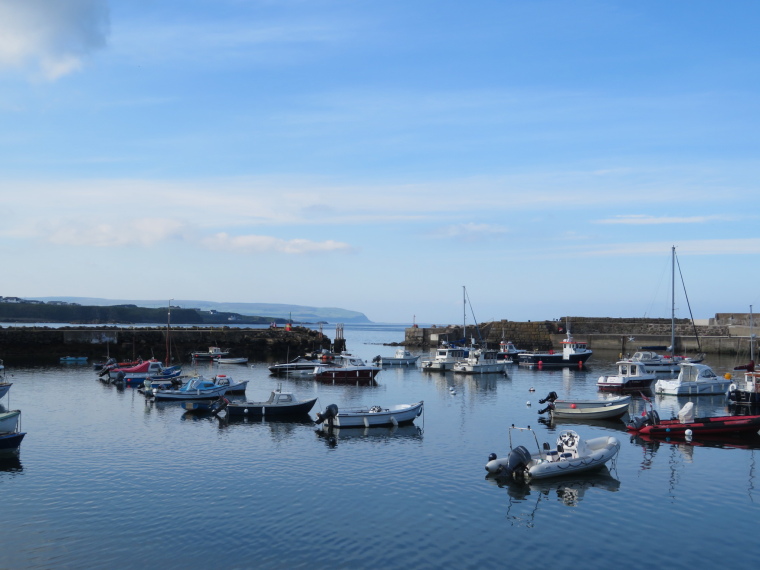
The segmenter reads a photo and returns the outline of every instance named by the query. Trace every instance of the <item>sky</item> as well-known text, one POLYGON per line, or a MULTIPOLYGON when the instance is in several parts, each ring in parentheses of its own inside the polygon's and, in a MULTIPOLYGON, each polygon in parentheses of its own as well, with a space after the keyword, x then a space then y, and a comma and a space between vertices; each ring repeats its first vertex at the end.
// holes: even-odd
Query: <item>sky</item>
POLYGON ((497 319, 538 320, 566 317, 671 317, 671 247, 675 246, 684 284, 676 286, 676 317, 710 318, 714 313, 760 311, 760 207, 760 46, 757 39, 760 4, 753 0, 527 1, 366 0, 0 0, 0 295, 24 297, 74 296, 122 299, 199 299, 223 302, 279 303, 352 309, 377 322, 456 323, 497 319))

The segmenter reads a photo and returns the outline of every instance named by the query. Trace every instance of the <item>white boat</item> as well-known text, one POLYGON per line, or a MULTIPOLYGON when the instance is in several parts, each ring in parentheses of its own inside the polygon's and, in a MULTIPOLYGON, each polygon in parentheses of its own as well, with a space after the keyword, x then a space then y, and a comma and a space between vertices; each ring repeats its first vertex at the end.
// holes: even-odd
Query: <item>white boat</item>
POLYGON ((335 357, 334 362, 324 365, 320 364, 314 367, 313 372, 315 380, 322 382, 335 383, 365 383, 372 384, 375 377, 381 369, 380 367, 367 364, 364 360, 349 353, 344 352, 335 357))
POLYGON ((322 414, 317 412, 316 423, 321 424, 326 421, 329 427, 365 427, 395 425, 400 425, 411 422, 423 412, 423 400, 417 403, 396 405, 386 408, 379 406, 370 406, 351 408, 339 410, 337 405, 331 403, 322 414))
POLYGON ((149 395, 155 400, 167 401, 176 401, 198 399, 214 399, 225 394, 228 388, 226 385, 217 385, 212 381, 199 376, 191 379, 179 388, 156 388, 152 390, 149 395))
POLYGON ((436 349, 429 360, 422 360, 421 367, 422 371, 437 372, 444 372, 448 370, 452 370, 455 363, 463 360, 469 356, 469 350, 460 347, 452 346, 444 342, 441 346, 436 349))
POLYGON ((715 395, 726 394, 732 382, 729 378, 718 377, 709 366, 701 364, 694 364, 683 362, 677 378, 669 380, 665 379, 658 380, 655 384, 654 390, 655 394, 682 396, 701 395, 715 395))
POLYGON ((453 364, 453 371, 456 372, 471 374, 486 373, 506 373, 506 369, 507 363, 512 361, 500 360, 497 357, 497 351, 493 350, 487 350, 478 349, 471 350, 468 357, 453 364))
POLYGON ((248 357, 218 357, 214 360, 219 364, 248 364, 248 357))
POLYGON ((388 357, 376 356, 372 361, 381 366, 386 365, 415 365, 420 355, 412 355, 411 352, 403 348, 400 348, 395 351, 395 355, 392 357, 388 357))
POLYGON ((612 375, 600 376, 597 382, 597 388, 602 391, 631 391, 650 390, 652 383, 658 378, 655 372, 647 372, 645 366, 639 363, 634 363, 627 360, 617 361, 618 369, 618 375, 612 375))
POLYGON ((20 410, 9 410, 11 411, 1 412, 0 415, 0 433, 8 433, 17 431, 18 419, 20 415, 20 410))
POLYGON ((493 452, 490 456, 485 468, 490 476, 509 477, 519 480, 540 479, 584 472, 599 469, 616 456, 620 448, 620 442, 610 435, 584 440, 574 430, 564 430, 558 435, 556 449, 550 449, 549 443, 544 443, 543 447, 539 446, 535 433, 529 428, 521 428, 511 427, 510 432, 510 454, 504 458, 498 458, 493 452), (515 430, 532 434, 538 451, 532 454, 522 445, 514 447, 512 443, 512 434, 515 430))
POLYGON ((571 399, 558 399, 556 392, 550 392, 546 398, 539 400, 539 404, 548 403, 546 408, 538 411, 539 415, 548 412, 554 417, 569 419, 613 419, 620 418, 628 412, 631 399, 630 395, 601 400, 571 399))
POLYGON ((662 355, 652 351, 637 351, 629 358, 625 359, 626 361, 642 365, 645 371, 651 373, 670 374, 677 375, 680 363, 684 360, 682 357, 672 357, 669 355, 662 355))

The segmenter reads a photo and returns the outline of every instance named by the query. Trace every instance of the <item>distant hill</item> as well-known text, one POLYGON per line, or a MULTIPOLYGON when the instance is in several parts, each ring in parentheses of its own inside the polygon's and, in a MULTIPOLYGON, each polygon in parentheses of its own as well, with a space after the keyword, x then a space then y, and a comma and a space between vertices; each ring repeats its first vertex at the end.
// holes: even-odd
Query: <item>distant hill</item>
MULTIPOLYGON (((250 303, 221 303, 209 301, 172 299, 172 306, 207 311, 213 310, 226 313, 236 313, 242 315, 272 318, 292 319, 299 322, 358 323, 368 323, 372 322, 362 313, 338 308, 329 308, 282 304, 250 303)), ((110 299, 82 297, 37 297, 28 299, 46 302, 55 301, 74 303, 87 306, 135 305, 139 307, 152 308, 165 308, 168 304, 168 300, 144 300, 110 299)))

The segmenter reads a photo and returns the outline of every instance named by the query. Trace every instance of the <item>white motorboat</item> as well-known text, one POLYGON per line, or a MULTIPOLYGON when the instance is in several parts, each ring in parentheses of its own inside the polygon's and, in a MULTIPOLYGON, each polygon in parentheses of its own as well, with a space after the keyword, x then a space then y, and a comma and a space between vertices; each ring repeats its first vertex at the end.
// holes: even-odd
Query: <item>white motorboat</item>
POLYGON ((411 423, 422 413, 424 401, 415 403, 396 405, 386 408, 379 406, 370 406, 351 408, 339 410, 337 405, 329 404, 323 413, 317 413, 316 423, 321 424, 326 421, 328 427, 371 427, 375 426, 400 425, 411 423))
POLYGON ((506 341, 502 340, 500 343, 500 347, 497 355, 497 359, 502 360, 507 360, 513 362, 518 362, 520 356, 518 355, 529 351, 523 349, 517 349, 512 341, 506 341))
POLYGON ((454 363, 461 361, 469 356, 469 350, 444 343, 431 355, 431 359, 422 361, 421 368, 423 371, 436 372, 444 372, 448 370, 453 370, 454 363))
POLYGON ((600 400, 558 399, 557 393, 552 391, 543 399, 539 400, 539 404, 548 403, 547 407, 538 411, 539 415, 548 412, 554 417, 569 419, 613 419, 620 418, 628 412, 631 399, 631 395, 600 400))
POLYGON ((395 355, 392 357, 388 357, 376 356, 373 360, 373 362, 381 366, 388 365, 402 365, 407 366, 416 364, 417 360, 419 359, 419 355, 412 355, 411 352, 403 348, 400 348, 395 351, 395 355))
POLYGON ((486 373, 506 373, 506 366, 513 362, 497 358, 497 351, 493 350, 487 350, 478 349, 471 350, 468 357, 453 364, 453 371, 456 372, 471 374, 486 373))
POLYGON ((600 376, 597 382, 597 388, 602 391, 632 391, 649 390, 653 382, 657 379, 657 375, 653 372, 647 372, 645 366, 640 363, 635 363, 626 360, 617 362, 618 370, 618 374, 614 375, 600 376))
POLYGON ((334 362, 326 365, 320 364, 314 367, 313 372, 315 380, 322 382, 333 383, 351 383, 370 384, 374 383, 374 379, 381 369, 380 367, 367 364, 364 360, 349 353, 344 352, 335 357, 334 362))
POLYGON ((659 380, 655 383, 654 390, 656 394, 681 396, 702 395, 721 395, 727 392, 732 382, 729 378, 718 377, 710 367, 706 365, 683 362, 680 367, 680 371, 677 378, 669 380, 663 379, 659 380))
POLYGON ((610 435, 584 440, 574 430, 564 430, 558 435, 556 449, 551 449, 548 443, 544 443, 543 447, 539 446, 535 433, 529 428, 517 428, 513 426, 510 430, 510 453, 505 458, 498 458, 495 453, 490 454, 485 468, 490 476, 511 477, 518 480, 540 479, 578 473, 598 469, 616 456, 620 448, 620 442, 610 435), (513 446, 513 431, 526 432, 532 435, 538 451, 532 455, 524 445, 513 446))
POLYGON ((219 364, 248 364, 248 357, 215 357, 215 362, 219 364))

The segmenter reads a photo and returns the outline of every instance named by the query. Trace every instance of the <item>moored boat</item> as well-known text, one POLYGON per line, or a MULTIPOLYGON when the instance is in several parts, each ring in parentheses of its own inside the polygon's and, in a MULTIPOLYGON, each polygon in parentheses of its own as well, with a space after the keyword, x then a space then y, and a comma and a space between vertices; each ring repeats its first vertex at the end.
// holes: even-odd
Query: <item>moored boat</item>
POLYGON ((419 359, 419 355, 412 355, 411 352, 403 348, 400 348, 395 351, 394 357, 388 357, 376 356, 372 361, 380 366, 389 365, 391 366, 396 365, 405 365, 407 366, 416 364, 417 360, 419 359))
POLYGON ((18 422, 19 417, 21 413, 20 410, 8 410, 10 411, 0 412, 0 433, 6 433, 13 432, 17 430, 18 422))
POLYGON ((323 413, 317 413, 316 420, 317 424, 327 423, 328 427, 365 427, 410 424, 422 413, 424 402, 420 401, 416 403, 396 405, 385 408, 381 406, 367 406, 350 408, 339 410, 337 405, 331 403, 323 413))
POLYGON ((7 382, 0 382, 0 398, 4 397, 9 391, 13 383, 7 382))
POLYGON ((678 417, 664 420, 660 419, 658 412, 651 407, 644 416, 634 416, 626 426, 629 431, 638 434, 659 437, 683 439, 690 438, 698 438, 703 435, 754 434, 760 429, 760 415, 751 415, 721 416, 694 418, 693 403, 688 401, 678 413, 678 417))
POLYGON ((376 366, 369 365, 362 359, 345 352, 339 355, 335 360, 334 364, 328 365, 319 365, 314 368, 314 379, 321 382, 336 383, 373 383, 375 377, 381 369, 376 366))
POLYGON ((26 434, 26 432, 12 432, 8 433, 0 434, 0 453, 19 453, 20 445, 26 434))
POLYGON ((570 366, 583 367, 586 362, 592 355, 593 351, 589 349, 586 342, 578 341, 574 340, 568 327, 567 336, 562 342, 562 351, 558 352, 551 350, 547 352, 526 352, 519 354, 519 364, 543 367, 570 366))
POLYGON ((631 399, 631 395, 612 398, 604 400, 578 399, 559 399, 556 392, 550 392, 546 398, 539 400, 539 404, 548 403, 547 407, 538 411, 539 415, 549 412, 553 417, 571 419, 611 419, 620 418, 629 412, 629 407, 631 399))
POLYGON ((452 371, 457 372, 470 374, 493 373, 500 373, 504 374, 507 372, 506 368, 508 363, 512 362, 503 359, 499 360, 497 357, 497 351, 493 350, 476 349, 471 350, 468 357, 453 364, 452 371))
POLYGON ((174 401, 189 400, 214 399, 225 394, 228 388, 226 385, 217 385, 212 381, 199 376, 191 379, 179 388, 159 388, 153 389, 149 395, 155 400, 160 401, 174 401))
POLYGON ((318 366, 329 366, 333 364, 335 359, 335 355, 328 351, 323 351, 315 355, 307 355, 299 356, 288 362, 273 364, 268 367, 271 374, 275 376, 290 376, 313 375, 314 369, 318 366))
POLYGON ((199 351, 191 352, 191 358, 195 360, 212 360, 221 357, 225 357, 229 355, 229 350, 224 350, 219 347, 214 346, 210 346, 207 351, 199 351))
POLYGON ((229 402, 225 408, 228 417, 250 417, 279 418, 293 416, 303 416, 308 414, 316 403, 317 398, 301 400, 293 392, 284 392, 280 388, 272 391, 268 400, 264 401, 229 402))
POLYGON ((529 428, 519 428, 512 426, 510 430, 510 452, 505 458, 498 458, 495 453, 490 454, 485 468, 489 476, 508 477, 518 480, 541 479, 585 472, 599 469, 616 456, 620 448, 619 440, 611 436, 605 436, 583 440, 574 430, 565 430, 559 433, 556 444, 556 449, 551 449, 548 443, 540 447, 535 432, 529 428), (527 432, 533 435, 538 452, 531 454, 524 445, 513 446, 512 431, 527 432))
POLYGON ((646 371, 644 365, 623 360, 617 362, 618 370, 618 375, 601 375, 597 381, 597 388, 601 391, 634 391, 649 390, 652 384, 657 378, 656 374, 651 372, 646 371))
POLYGON ((108 376, 111 381, 116 382, 122 382, 126 384, 142 384, 147 378, 158 379, 170 379, 181 375, 181 366, 178 365, 166 368, 160 361, 153 359, 141 363, 135 366, 124 368, 114 368, 108 371, 108 376))
POLYGON ((728 396, 731 403, 735 404, 752 406, 760 403, 760 372, 755 372, 753 366, 753 371, 745 372, 743 381, 733 382, 729 385, 728 392, 728 396))
POLYGON ((677 379, 668 380, 662 379, 657 381, 654 386, 655 394, 682 396, 691 396, 725 394, 731 384, 730 378, 718 377, 708 365, 688 363, 685 362, 681 364, 677 379))
POLYGON ((213 360, 219 364, 248 364, 248 357, 217 357, 213 360))
POLYGON ((518 349, 512 341, 506 341, 502 340, 500 343, 500 347, 497 355, 497 359, 502 360, 508 360, 517 363, 519 360, 519 355, 528 351, 524 349, 518 349))
POLYGON ((455 363, 463 360, 469 356, 469 350, 458 346, 448 344, 444 342, 440 347, 438 347, 428 360, 423 360, 421 364, 421 370, 429 372, 443 372, 452 370, 455 363))

